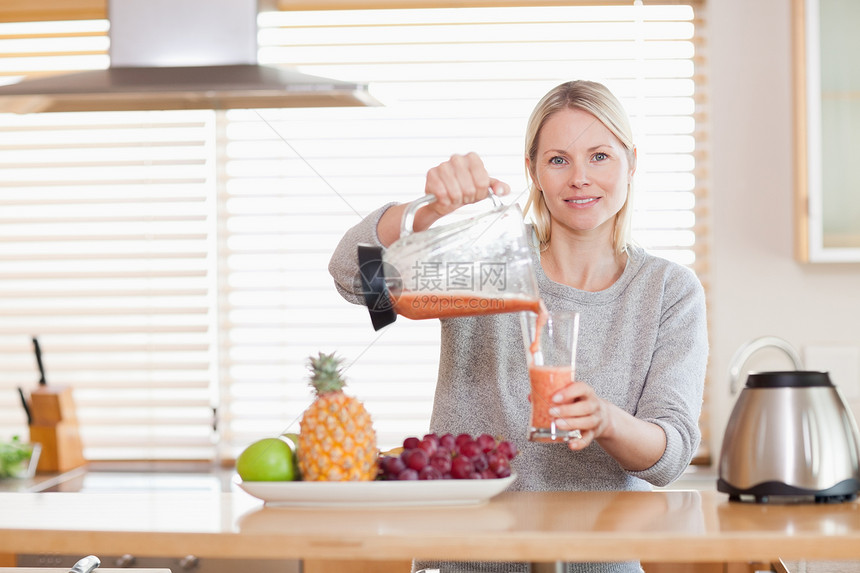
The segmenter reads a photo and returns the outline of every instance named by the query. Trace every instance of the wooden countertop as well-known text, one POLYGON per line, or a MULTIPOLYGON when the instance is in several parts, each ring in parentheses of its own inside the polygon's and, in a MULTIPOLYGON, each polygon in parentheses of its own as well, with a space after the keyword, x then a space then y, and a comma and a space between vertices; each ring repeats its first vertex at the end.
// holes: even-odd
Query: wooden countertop
POLYGON ((726 495, 710 491, 504 493, 479 506, 455 507, 358 509, 271 507, 239 490, 231 492, 29 493, 0 493, 0 553, 39 553, 110 554, 120 550, 142 556, 191 553, 205 557, 367 559, 445 558, 470 560, 569 561, 640 560, 670 562, 699 562, 792 559, 860 559, 860 505, 856 502, 836 504, 763 505, 729 502, 726 495))

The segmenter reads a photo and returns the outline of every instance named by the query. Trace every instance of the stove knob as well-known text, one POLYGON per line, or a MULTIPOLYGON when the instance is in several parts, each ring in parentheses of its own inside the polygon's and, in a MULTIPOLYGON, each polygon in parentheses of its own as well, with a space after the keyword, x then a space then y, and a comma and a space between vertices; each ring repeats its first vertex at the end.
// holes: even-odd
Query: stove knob
POLYGON ((199 560, 196 556, 192 555, 187 555, 179 561, 180 568, 184 571, 189 571, 193 570, 197 568, 199 564, 199 560))
POLYGON ((120 557, 116 559, 115 565, 119 568, 128 568, 132 567, 135 563, 136 559, 133 555, 129 554, 125 554, 120 557))

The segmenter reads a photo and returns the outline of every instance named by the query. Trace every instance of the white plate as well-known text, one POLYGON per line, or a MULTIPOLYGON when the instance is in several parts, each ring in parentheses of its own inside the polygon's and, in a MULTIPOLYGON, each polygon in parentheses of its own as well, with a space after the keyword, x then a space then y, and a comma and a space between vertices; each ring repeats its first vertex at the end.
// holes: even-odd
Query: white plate
POLYGON ((516 478, 515 474, 505 478, 465 480, 370 481, 364 482, 306 482, 302 481, 288 482, 243 482, 238 476, 234 476, 234 481, 242 490, 270 504, 298 506, 330 506, 334 507, 428 505, 467 505, 483 503, 508 488, 516 478))

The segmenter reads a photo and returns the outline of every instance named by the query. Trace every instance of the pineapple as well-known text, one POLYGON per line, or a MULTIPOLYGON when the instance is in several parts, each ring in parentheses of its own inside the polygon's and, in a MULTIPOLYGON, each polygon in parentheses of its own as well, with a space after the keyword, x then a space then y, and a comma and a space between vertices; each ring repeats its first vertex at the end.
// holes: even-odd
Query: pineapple
POLYGON ((310 383, 316 390, 316 399, 303 414, 299 436, 298 461, 303 481, 367 481, 375 479, 377 471, 376 461, 377 455, 376 437, 371 418, 364 406, 359 400, 344 393, 342 389, 345 384, 341 369, 342 360, 334 354, 319 353, 317 357, 310 357, 309 366, 312 373, 310 383))

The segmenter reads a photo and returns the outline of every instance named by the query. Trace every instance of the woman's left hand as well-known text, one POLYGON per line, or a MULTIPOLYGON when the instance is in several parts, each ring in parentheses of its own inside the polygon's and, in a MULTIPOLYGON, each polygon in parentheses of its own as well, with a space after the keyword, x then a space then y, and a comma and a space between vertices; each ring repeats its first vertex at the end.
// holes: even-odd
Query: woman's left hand
POLYGON ((552 399, 556 403, 550 410, 550 414, 556 417, 560 429, 578 429, 582 437, 568 442, 569 448, 575 451, 582 450, 595 441, 624 468, 631 471, 640 471, 650 467, 660 459, 666 447, 666 434, 660 426, 654 423, 637 418, 610 402, 597 396, 592 387, 584 382, 576 381, 556 392, 552 399))
POLYGON ((550 410, 550 414, 557 418, 557 424, 560 429, 575 429, 580 431, 582 438, 572 440, 568 443, 571 450, 582 450, 604 434, 611 423, 611 408, 607 402, 598 397, 591 386, 583 382, 575 381, 558 392, 553 396, 553 400, 556 404, 550 410))

